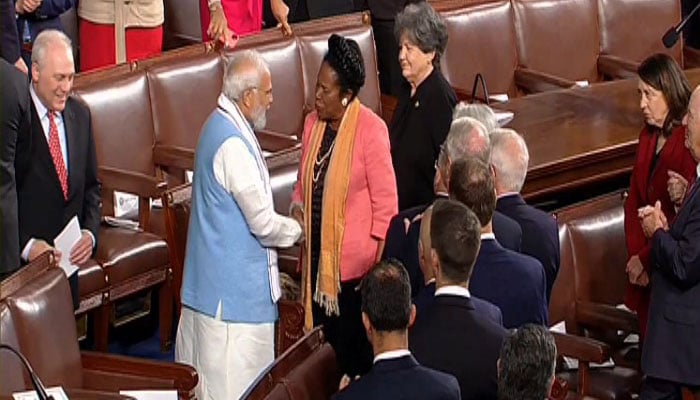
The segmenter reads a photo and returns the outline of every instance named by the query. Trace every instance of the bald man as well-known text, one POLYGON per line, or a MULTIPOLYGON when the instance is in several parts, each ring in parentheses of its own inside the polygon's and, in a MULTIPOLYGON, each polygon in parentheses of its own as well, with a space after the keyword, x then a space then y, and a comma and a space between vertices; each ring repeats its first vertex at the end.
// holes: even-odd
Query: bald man
MULTIPOLYGON (((640 396, 641 400, 670 399, 681 399, 684 388, 700 396, 700 278, 700 183, 700 167, 699 163, 695 183, 691 182, 684 201, 670 227, 658 201, 655 205, 649 205, 639 210, 639 215, 645 234, 652 242, 651 298, 646 337, 642 354, 642 369, 646 376, 640 396)), ((685 144, 696 162, 700 162, 700 86, 692 94, 687 115, 683 122, 687 127, 685 144)))
MULTIPOLYGON (((425 280, 425 286, 413 300, 416 307, 418 318, 420 318, 421 313, 425 314, 432 303, 434 299, 436 289, 435 266, 435 261, 430 256, 433 245, 431 238, 432 205, 423 213, 420 228, 419 251, 419 264, 425 280)), ((503 322, 501 310, 490 302, 471 296, 471 301, 476 313, 493 322, 502 326, 503 322)))

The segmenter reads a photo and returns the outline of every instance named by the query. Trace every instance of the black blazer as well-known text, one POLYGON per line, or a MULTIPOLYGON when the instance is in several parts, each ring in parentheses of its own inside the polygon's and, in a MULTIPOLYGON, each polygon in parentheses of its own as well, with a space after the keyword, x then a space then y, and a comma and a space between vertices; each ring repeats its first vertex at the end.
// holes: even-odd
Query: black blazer
POLYGON ((452 113, 457 101, 455 92, 437 67, 417 88, 415 94, 411 97, 409 84, 404 85, 398 96, 398 103, 389 127, 393 167, 396 174, 399 206, 399 211, 429 203, 435 198, 434 187, 435 165, 442 145, 448 133, 452 120, 452 113))
POLYGON ((651 299, 646 337, 642 357, 642 369, 645 374, 653 377, 693 386, 700 385, 700 183, 696 183, 676 217, 668 232, 657 230, 652 237, 652 252, 651 299))
MULTIPOLYGON (((87 107, 74 98, 69 98, 62 114, 66 133, 68 161, 68 200, 64 200, 63 194, 39 117, 33 103, 31 104, 32 136, 31 164, 24 177, 18 178, 20 249, 23 249, 30 238, 43 239, 51 244, 72 217, 77 215, 81 229, 88 229, 98 240, 98 230, 101 218, 101 191, 97 176, 97 166, 95 146, 91 126, 90 113, 87 107)), ((70 282, 75 306, 77 298, 77 274, 74 274, 70 282)))
POLYGON ((502 197, 497 200, 496 209, 517 222, 522 227, 522 253, 529 255, 539 260, 544 268, 546 276, 546 295, 548 300, 560 266, 560 254, 557 224, 553 216, 527 204, 520 194, 516 194, 502 197))
MULTIPOLYGON (((424 277, 419 264, 419 256, 418 249, 419 245, 421 220, 412 221, 427 209, 428 205, 422 205, 413 207, 400 212, 391 219, 389 225, 385 239, 385 245, 383 253, 383 259, 395 258, 403 263, 409 275, 412 297, 417 296, 424 286, 424 277), (410 222, 408 230, 406 230, 405 219, 410 222)), ((495 212, 493 218, 493 228, 498 241, 505 247, 514 251, 520 251, 522 232, 517 222, 499 212, 495 212)), ((439 193, 436 198, 447 198, 439 193)))
POLYGON ((0 123, 2 134, 0 141, 0 217, 2 240, 0 244, 0 274, 8 274, 20 267, 20 255, 17 204, 16 177, 16 167, 21 173, 28 165, 31 140, 28 83, 29 78, 3 59, 0 62, 0 89, 3 97, 0 103, 0 123))
MULTIPOLYGON (((476 313, 490 321, 503 327, 503 319, 502 314, 499 308, 487 301, 472 296, 471 301, 476 313)), ((418 295, 412 300, 416 308, 416 318, 421 318, 427 312, 430 305, 434 302, 436 289, 436 283, 433 282, 423 287, 418 295)))
MULTIPOLYGON (((0 57, 13 65, 20 57, 20 39, 16 26, 15 2, 12 0, 0 0, 0 57)), ((5 94, 3 88, 3 99, 6 99, 5 94)))
POLYGON ((548 305, 545 295, 545 276, 541 264, 535 258, 503 248, 496 240, 484 239, 482 243, 470 280, 469 287, 471 294, 489 302, 499 307, 503 315, 503 325, 507 328, 517 328, 526 323, 533 323, 547 326, 548 314, 548 305))
POLYGON ((378 361, 368 373, 332 397, 333 400, 370 399, 382 400, 386 399, 405 400, 414 399, 437 400, 460 400, 459 386, 455 377, 450 375, 421 366, 412 356, 408 355, 403 357, 378 361))
POLYGON ((465 297, 445 295, 435 297, 424 318, 417 318, 415 323, 409 334, 409 346, 414 356, 422 365, 454 375, 458 380, 462 399, 486 400, 497 398, 497 363, 502 342, 506 333, 505 329, 489 321, 477 314, 471 300, 465 297))

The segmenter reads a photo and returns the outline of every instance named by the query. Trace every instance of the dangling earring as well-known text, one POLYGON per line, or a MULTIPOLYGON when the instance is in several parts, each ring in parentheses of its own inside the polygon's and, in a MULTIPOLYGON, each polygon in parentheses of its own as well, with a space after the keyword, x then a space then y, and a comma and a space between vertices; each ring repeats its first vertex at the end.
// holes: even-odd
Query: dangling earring
POLYGON ((343 98, 341 101, 341 105, 344 107, 347 107, 348 103, 348 99, 347 98, 343 98))

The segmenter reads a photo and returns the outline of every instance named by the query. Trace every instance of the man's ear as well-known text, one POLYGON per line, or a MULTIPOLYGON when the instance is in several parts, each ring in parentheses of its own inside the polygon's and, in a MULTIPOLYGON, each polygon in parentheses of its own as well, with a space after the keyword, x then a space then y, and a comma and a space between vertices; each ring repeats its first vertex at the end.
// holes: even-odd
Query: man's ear
POLYGON ((414 304, 411 304, 411 307, 409 317, 409 321, 408 328, 412 327, 415 321, 416 315, 416 308, 414 304))
POLYGON ((439 260, 437 253, 434 248, 431 248, 430 253, 431 266, 432 266, 434 273, 436 279, 440 277, 441 273, 440 268, 441 268, 439 260))
POLYGON ((38 82, 38 78, 40 73, 39 70, 39 66, 37 62, 34 62, 31 64, 32 80, 35 84, 36 83, 38 82))
POLYGON ((362 322, 368 337, 369 340, 370 338, 370 337, 372 329, 371 323, 367 315, 363 310, 362 315, 362 322))
POLYGON ((501 361, 500 356, 497 360, 497 377, 500 378, 501 374, 501 361))

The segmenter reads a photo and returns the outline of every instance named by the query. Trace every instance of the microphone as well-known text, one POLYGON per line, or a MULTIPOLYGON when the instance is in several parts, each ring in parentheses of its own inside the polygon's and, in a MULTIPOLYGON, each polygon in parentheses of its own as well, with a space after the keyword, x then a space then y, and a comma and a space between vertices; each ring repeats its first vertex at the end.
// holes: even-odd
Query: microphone
POLYGON ((663 35, 662 40, 663 43, 666 48, 672 48, 678 40, 683 29, 692 16, 700 9, 700 1, 691 11, 686 17, 682 19, 680 23, 676 26, 671 28, 663 35))
POLYGON ((33 370, 29 362, 24 355, 12 347, 8 345, 4 344, 0 344, 0 349, 5 349, 15 354, 19 358, 29 374, 35 391, 36 391, 39 400, 54 400, 53 396, 48 395, 46 391, 45 387, 41 381, 38 376, 33 370))
POLYGON ((481 84, 482 89, 484 93, 485 104, 489 105, 489 97, 485 81, 483 77, 480 73, 477 73, 475 77, 472 90, 471 95, 472 102, 474 102, 479 81, 481 84))

